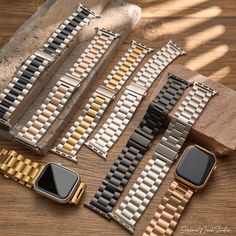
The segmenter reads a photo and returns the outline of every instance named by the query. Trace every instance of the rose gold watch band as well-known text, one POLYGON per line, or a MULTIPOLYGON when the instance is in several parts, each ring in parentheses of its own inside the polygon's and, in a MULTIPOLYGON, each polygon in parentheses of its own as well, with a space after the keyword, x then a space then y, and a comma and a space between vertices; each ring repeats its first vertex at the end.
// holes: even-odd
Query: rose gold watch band
POLYGON ((181 216, 181 215, 194 192, 194 190, 190 188, 175 180, 175 182, 174 180, 165 194, 158 208, 158 209, 150 223, 143 234, 143 236, 168 236, 172 235, 173 232, 181 216))

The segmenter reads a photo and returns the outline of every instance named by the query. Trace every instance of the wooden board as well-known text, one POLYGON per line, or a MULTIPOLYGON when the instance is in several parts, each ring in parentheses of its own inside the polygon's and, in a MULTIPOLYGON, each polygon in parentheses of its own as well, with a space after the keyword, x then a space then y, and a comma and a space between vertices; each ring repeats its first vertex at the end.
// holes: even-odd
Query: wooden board
MULTIPOLYGON (((236 42, 233 36, 236 32, 236 2, 232 0, 225 2, 220 0, 210 1, 197 0, 193 1, 185 0, 172 1, 160 0, 128 0, 131 2, 140 5, 143 11, 143 17, 135 30, 112 61, 110 66, 104 71, 104 76, 108 74, 117 61, 128 47, 131 39, 146 43, 157 49, 164 45, 169 38, 188 50, 187 55, 178 59, 175 64, 185 64, 190 68, 235 90, 236 86, 235 73, 236 75, 235 58, 236 42), (166 24, 181 19, 190 24, 188 28, 183 29, 183 24, 178 24, 178 27, 167 27, 166 24), (200 15, 189 15, 211 8, 214 13, 204 12, 200 15), (219 25, 217 33, 213 30, 201 35, 197 34, 208 30, 219 25), (191 39, 192 45, 198 46, 191 50, 191 46, 186 39, 191 39), (172 29, 182 29, 180 32, 171 33, 172 29), (162 27, 167 28, 171 32, 163 32, 162 27), (193 25, 193 21, 197 20, 198 24, 193 25), (218 10, 214 12, 215 6, 218 10), (216 51, 211 51, 216 48, 216 51)), ((125 236, 130 234, 114 223, 110 223, 81 205, 77 208, 58 205, 11 181, 7 180, 0 176, 0 231, 0 235, 13 236, 17 235, 40 236, 47 236, 49 231, 52 236, 64 235, 69 236, 87 235, 100 236, 125 236)), ((200 235, 199 229, 215 230, 218 226, 227 227, 226 233, 220 232, 219 236, 236 236, 236 192, 235 188, 236 174, 235 170, 236 162, 236 153, 219 160, 218 167, 207 189, 196 194, 191 201, 175 232, 175 236, 200 235), (198 233, 190 233, 195 229, 198 233)), ((15 149, 30 158, 44 162, 53 161, 58 161, 80 172, 83 178, 89 185, 82 203, 88 202, 94 194, 105 175, 130 135, 141 119, 160 79, 158 79, 139 108, 125 132, 115 145, 106 163, 85 147, 79 151, 80 159, 78 166, 49 153, 44 159, 35 155, 19 146, 4 140, 0 142, 1 147, 15 149)), ((0 41, 2 46, 21 23, 32 13, 36 10, 36 1, 22 0, 0 1, 0 30, 1 34, 0 41)), ((135 236, 140 236, 152 217, 164 193, 173 179, 171 172, 166 179, 136 227, 135 236)), ((158 139, 157 138, 149 151, 138 167, 125 190, 123 197, 132 185, 151 156, 158 139)), ((109 115, 119 97, 119 95, 101 121, 96 131, 98 130, 109 115)), ((102 78, 91 87, 91 93, 102 80, 102 78)), ((205 236, 211 236, 216 234, 205 231, 205 236)), ((82 109, 82 105, 77 109, 82 109)), ((89 97, 89 93, 85 98, 89 97)))

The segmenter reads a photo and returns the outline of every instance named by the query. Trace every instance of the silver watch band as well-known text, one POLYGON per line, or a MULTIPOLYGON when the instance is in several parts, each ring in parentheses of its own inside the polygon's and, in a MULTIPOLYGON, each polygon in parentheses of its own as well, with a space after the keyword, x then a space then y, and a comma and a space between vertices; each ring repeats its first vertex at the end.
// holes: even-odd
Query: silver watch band
POLYGON ((101 85, 100 85, 92 95, 87 104, 84 108, 81 114, 78 118, 76 122, 71 126, 69 130, 65 135, 59 142, 51 151, 61 156, 73 161, 77 162, 77 153, 85 141, 96 126, 107 107, 121 88, 126 81, 137 67, 142 60, 148 52, 152 51, 152 49, 145 46, 134 41, 132 41, 132 45, 101 85))
POLYGON ((107 120, 102 127, 94 137, 86 143, 88 147, 97 153, 97 154, 106 159, 108 152, 117 140, 127 126, 133 115, 147 91, 157 77, 162 71, 165 68, 175 59, 180 55, 181 55, 185 52, 178 47, 173 42, 169 41, 166 45, 151 58, 149 60, 141 69, 140 71, 134 79, 132 83, 127 86, 125 92, 124 92, 110 116, 107 120))
POLYGON ((20 68, 14 75, 12 80, 10 81, 8 85, 0 95, 0 122, 4 125, 9 127, 11 126, 9 121, 12 114, 16 109, 21 102, 41 75, 53 62, 61 53, 78 33, 86 23, 88 23, 91 19, 96 17, 95 13, 94 13, 84 6, 80 5, 77 10, 68 19, 63 22, 49 38, 42 48, 41 48, 28 58, 26 60, 20 68))
POLYGON ((98 29, 97 33, 94 38, 70 70, 70 72, 63 76, 56 84, 53 89, 49 94, 45 101, 28 122, 25 126, 21 128, 21 129, 16 136, 16 139, 20 142, 32 148, 37 148, 36 144, 43 136, 59 115, 65 106, 67 102, 73 93, 81 84, 87 77, 90 73, 93 68, 100 59, 105 53, 112 43, 119 35, 107 30, 103 29, 98 29))
POLYGON ((177 157, 179 151, 183 145, 188 135, 191 128, 194 124, 212 96, 213 96, 217 93, 205 85, 195 82, 192 89, 182 103, 172 119, 164 135, 161 139, 159 144, 156 146, 154 155, 150 160, 120 205, 110 216, 121 225, 130 232, 133 233, 135 225, 140 218, 160 185, 168 172, 172 164, 177 157))

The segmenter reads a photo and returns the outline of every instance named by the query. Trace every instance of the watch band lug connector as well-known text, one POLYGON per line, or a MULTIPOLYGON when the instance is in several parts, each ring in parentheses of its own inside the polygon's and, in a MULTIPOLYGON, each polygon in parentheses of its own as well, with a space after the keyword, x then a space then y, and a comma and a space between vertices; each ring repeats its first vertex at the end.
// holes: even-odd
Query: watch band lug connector
POLYGON ((81 8, 90 14, 94 16, 94 18, 101 18, 101 16, 96 13, 95 12, 91 10, 87 7, 80 3, 78 9, 79 11, 80 9, 81 8))
POLYGON ((216 95, 218 92, 212 89, 206 85, 199 82, 194 82, 194 85, 199 87, 204 90, 204 91, 209 92, 213 95, 212 96, 216 95))
POLYGON ((133 45, 134 43, 136 46, 145 50, 148 50, 148 52, 153 52, 155 49, 148 47, 145 45, 141 43, 136 42, 138 41, 133 40, 131 41, 133 45))
POLYGON ((103 28, 96 27, 96 29, 95 27, 96 31, 100 31, 104 34, 109 37, 112 36, 115 38, 121 37, 120 36, 120 34, 114 32, 107 29, 103 28))
POLYGON ((172 41, 170 40, 168 43, 172 45, 173 47, 179 51, 181 55, 183 55, 187 53, 181 48, 176 45, 178 44, 176 44, 172 41))
POLYGON ((10 122, 4 119, 0 118, 0 123, 10 129, 12 128, 12 125, 9 123, 10 122))
POLYGON ((80 183, 79 187, 78 188, 72 198, 69 203, 76 205, 78 204, 87 187, 88 186, 84 183, 80 183))

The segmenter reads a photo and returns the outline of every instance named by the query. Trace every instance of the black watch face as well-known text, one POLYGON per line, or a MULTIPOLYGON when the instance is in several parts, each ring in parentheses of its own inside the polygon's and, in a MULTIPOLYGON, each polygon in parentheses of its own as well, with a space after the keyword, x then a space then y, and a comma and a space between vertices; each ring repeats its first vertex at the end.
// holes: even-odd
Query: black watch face
POLYGON ((77 174, 59 165, 51 163, 50 163, 48 164, 47 164, 38 178, 35 184, 36 188, 46 193, 47 194, 51 195, 51 196, 61 200, 68 198, 73 188, 78 181, 79 178, 77 174))
POLYGON ((176 174, 183 179, 198 187, 204 185, 210 173, 216 162, 216 160, 214 156, 206 151, 196 146, 190 146, 185 152, 182 157, 176 169, 176 174))

